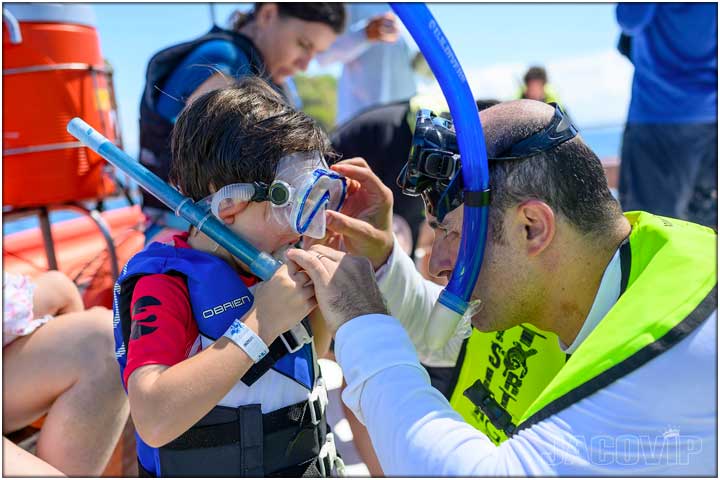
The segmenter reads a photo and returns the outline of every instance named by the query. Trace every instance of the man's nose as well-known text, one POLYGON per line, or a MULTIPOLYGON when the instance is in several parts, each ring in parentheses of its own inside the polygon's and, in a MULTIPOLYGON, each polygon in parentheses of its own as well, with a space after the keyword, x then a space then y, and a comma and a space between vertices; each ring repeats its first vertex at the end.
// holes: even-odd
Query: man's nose
POLYGON ((454 263, 450 257, 447 248, 435 241, 432 250, 429 261, 428 269, 430 274, 436 277, 441 277, 451 272, 453 268, 454 263))

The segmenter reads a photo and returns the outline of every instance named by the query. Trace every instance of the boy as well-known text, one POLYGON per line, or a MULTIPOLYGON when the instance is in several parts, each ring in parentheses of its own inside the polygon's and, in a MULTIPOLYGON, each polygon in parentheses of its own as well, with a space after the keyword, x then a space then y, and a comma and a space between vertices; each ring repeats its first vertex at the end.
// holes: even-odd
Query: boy
MULTIPOLYGON (((195 228, 174 238, 174 246, 153 243, 129 262, 117 283, 115 308, 117 354, 137 434, 140 476, 328 476, 336 460, 332 434, 328 433, 324 412, 328 397, 318 369, 312 337, 289 339, 285 333, 310 314, 316 305, 309 278, 289 261, 269 281, 260 283, 241 262, 195 228)), ((204 203, 231 228, 261 250, 278 253, 298 242, 303 234, 324 237, 325 208, 339 208, 345 193, 345 179, 328 170, 322 156, 332 152, 326 135, 308 115, 292 110, 276 92, 257 77, 247 77, 234 87, 213 91, 195 100, 179 116, 173 134, 171 179, 185 196, 204 203)), ((314 345, 322 355, 331 341, 319 316, 313 315, 312 328, 303 320, 306 331, 314 333, 314 345)))

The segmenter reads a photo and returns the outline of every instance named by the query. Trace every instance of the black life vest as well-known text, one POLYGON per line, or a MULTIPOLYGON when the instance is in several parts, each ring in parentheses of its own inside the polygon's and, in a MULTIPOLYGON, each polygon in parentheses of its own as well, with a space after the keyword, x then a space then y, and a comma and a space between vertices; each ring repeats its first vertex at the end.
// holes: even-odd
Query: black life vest
MULTIPOLYGON (((206 34, 196 39, 168 47, 155 54, 149 62, 146 74, 146 82, 140 105, 140 152, 139 156, 140 163, 164 180, 168 180, 171 158, 170 140, 174 124, 159 114, 156 109, 160 91, 157 87, 161 87, 187 55, 204 43, 214 40, 227 40, 245 54, 249 61, 249 72, 263 78, 275 89, 283 93, 279 87, 271 82, 265 74, 265 66, 261 55, 250 39, 239 33, 219 28, 215 26, 206 34)), ((159 200, 143 190, 143 205, 157 208, 168 209, 159 200)))

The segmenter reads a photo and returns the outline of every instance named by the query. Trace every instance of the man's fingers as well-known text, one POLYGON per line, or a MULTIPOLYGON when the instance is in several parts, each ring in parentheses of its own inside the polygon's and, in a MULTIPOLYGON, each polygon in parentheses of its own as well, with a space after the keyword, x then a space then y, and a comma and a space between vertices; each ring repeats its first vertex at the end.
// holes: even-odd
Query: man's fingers
POLYGON ((318 257, 317 258, 317 253, 304 251, 299 249, 290 249, 287 253, 287 258, 298 264, 307 274, 315 285, 322 285, 328 282, 329 278, 329 273, 318 257))
POLYGON ((312 285, 312 282, 310 278, 306 273, 302 272, 299 272, 295 274, 294 273, 293 278, 298 285, 305 286, 312 285))
POLYGON ((371 237, 374 229, 374 227, 365 221, 353 218, 347 215, 334 211, 327 211, 327 228, 334 233, 343 235, 350 238, 360 238, 365 239, 371 237))
POLYGON ((339 234, 332 233, 329 238, 325 245, 339 251, 346 251, 343 244, 343 236, 339 234))
POLYGON ((336 172, 359 182, 363 185, 369 183, 378 184, 382 184, 382 182, 368 166, 362 166, 351 164, 335 164, 333 167, 336 172))
POLYGON ((353 165, 366 168, 369 168, 369 166, 366 161, 366 160, 361 157, 353 157, 355 158, 346 159, 336 163, 331 166, 332 170, 339 166, 341 167, 347 165, 353 165))
POLYGON ((308 251, 314 252, 316 256, 319 254, 332 260, 336 262, 340 262, 345 254, 332 248, 325 245, 315 245, 308 251))
POLYGON ((300 270, 297 265, 293 262, 289 261, 290 262, 286 262, 283 264, 287 267, 288 273, 288 274, 291 278, 298 274, 299 270, 300 270))
POLYGON ((362 188, 362 184, 358 181, 354 179, 347 177, 346 176, 347 188, 347 193, 348 197, 352 197, 351 196, 362 188))
POLYGON ((392 201, 392 192, 372 170, 368 167, 362 167, 349 164, 340 166, 338 163, 336 171, 347 178, 355 181, 359 183, 359 188, 355 185, 351 185, 351 192, 354 193, 358 190, 364 188, 369 192, 381 194, 388 201, 392 201))

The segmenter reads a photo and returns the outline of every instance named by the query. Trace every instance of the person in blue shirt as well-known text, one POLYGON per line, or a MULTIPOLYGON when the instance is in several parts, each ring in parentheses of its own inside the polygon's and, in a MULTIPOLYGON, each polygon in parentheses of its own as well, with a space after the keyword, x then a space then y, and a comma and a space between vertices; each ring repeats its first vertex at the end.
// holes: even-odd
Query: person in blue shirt
POLYGON ((625 3, 617 5, 616 16, 625 40, 623 50, 635 67, 629 111, 622 144, 619 194, 624 210, 648 210, 657 214, 686 219, 713 227, 717 224, 717 5, 708 3, 625 3))
MULTIPOLYGON (((145 88, 141 99, 140 118, 140 163, 167 181, 171 156, 169 146, 169 139, 176 119, 186 104, 204 93, 224 86, 236 79, 246 75, 259 75, 287 98, 289 94, 282 88, 296 72, 305 71, 314 56, 328 48, 343 30, 345 21, 345 8, 341 3, 258 3, 249 14, 235 14, 230 29, 214 27, 206 34, 193 40, 163 49, 152 57, 147 68, 145 88)), ((143 193, 143 208, 148 220, 146 236, 149 240, 165 227, 185 229, 189 226, 185 221, 175 216, 160 202, 149 194, 143 193)))

